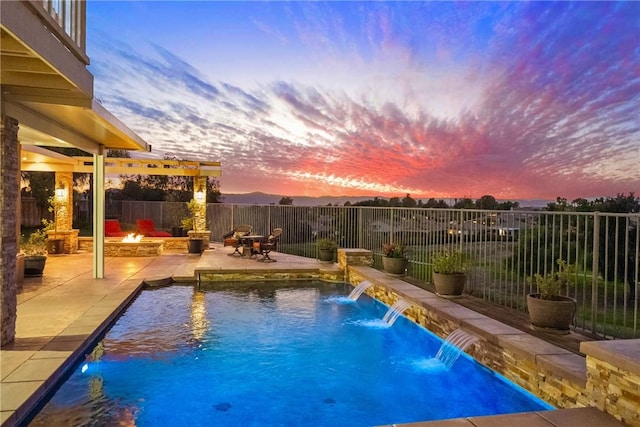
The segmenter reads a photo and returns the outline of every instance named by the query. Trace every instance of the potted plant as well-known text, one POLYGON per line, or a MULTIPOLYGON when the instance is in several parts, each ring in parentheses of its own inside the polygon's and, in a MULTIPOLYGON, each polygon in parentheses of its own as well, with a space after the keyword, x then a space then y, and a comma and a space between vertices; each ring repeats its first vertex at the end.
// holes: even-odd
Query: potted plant
POLYGON ((408 260, 406 254, 406 246, 398 243, 383 244, 383 268, 386 273, 394 275, 404 275, 408 264, 408 260))
POLYGON ((569 333, 569 328, 576 310, 576 300, 570 297, 561 295, 562 290, 567 287, 572 285, 575 278, 575 265, 568 265, 563 259, 557 259, 558 270, 545 275, 535 274, 530 282, 537 287, 538 293, 531 293, 527 295, 527 306, 531 322, 534 327, 541 328, 551 331, 556 331, 562 333, 569 333))
POLYGON ((446 298, 454 298, 462 295, 466 281, 466 274, 468 263, 461 251, 457 250, 444 250, 435 253, 432 258, 433 272, 433 283, 435 287, 437 295, 446 298))
POLYGON ((45 266, 47 257, 46 236, 46 231, 43 229, 38 229, 32 233, 27 239, 22 238, 21 251, 25 254, 24 261, 24 275, 30 277, 42 276, 45 266))
POLYGON ((325 262, 329 262, 333 261, 335 252, 338 246, 334 240, 330 238, 321 238, 316 241, 319 254, 319 260, 325 262))
POLYGON ((189 239, 187 242, 189 253, 202 253, 204 247, 203 243, 204 239, 198 235, 198 216, 202 214, 202 210, 203 205, 192 199, 186 204, 191 216, 183 218, 181 222, 183 229, 194 231, 189 235, 189 239))

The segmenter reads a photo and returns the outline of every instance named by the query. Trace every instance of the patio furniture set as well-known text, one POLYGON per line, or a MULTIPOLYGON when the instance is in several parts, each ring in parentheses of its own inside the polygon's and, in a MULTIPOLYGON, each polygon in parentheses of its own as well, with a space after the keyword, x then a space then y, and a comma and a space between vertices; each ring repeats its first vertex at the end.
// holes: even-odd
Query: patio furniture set
POLYGON ((270 252, 277 250, 277 245, 283 230, 279 228, 274 229, 269 236, 253 234, 253 226, 246 224, 242 224, 237 226, 232 230, 223 236, 223 246, 233 246, 234 250, 229 256, 247 256, 250 258, 260 255, 263 257, 256 259, 260 262, 277 262, 269 256, 270 252))

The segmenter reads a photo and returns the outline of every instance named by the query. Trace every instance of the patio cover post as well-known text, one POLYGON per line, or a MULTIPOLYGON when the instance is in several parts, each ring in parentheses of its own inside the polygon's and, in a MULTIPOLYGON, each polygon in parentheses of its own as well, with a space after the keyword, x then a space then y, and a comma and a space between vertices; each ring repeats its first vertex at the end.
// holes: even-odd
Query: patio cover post
POLYGON ((105 163, 104 148, 102 145, 96 154, 95 152, 93 156, 93 247, 93 278, 104 279, 104 266, 105 262, 104 255, 104 230, 105 208, 105 163))

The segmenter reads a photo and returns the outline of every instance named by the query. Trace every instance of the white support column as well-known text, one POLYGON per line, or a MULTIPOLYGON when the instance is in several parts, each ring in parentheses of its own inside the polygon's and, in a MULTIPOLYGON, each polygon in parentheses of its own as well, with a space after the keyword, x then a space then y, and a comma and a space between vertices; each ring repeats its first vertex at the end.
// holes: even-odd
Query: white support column
POLYGON ((93 278, 104 278, 104 266, 105 262, 104 247, 105 192, 105 168, 104 149, 102 146, 98 153, 93 155, 93 278))

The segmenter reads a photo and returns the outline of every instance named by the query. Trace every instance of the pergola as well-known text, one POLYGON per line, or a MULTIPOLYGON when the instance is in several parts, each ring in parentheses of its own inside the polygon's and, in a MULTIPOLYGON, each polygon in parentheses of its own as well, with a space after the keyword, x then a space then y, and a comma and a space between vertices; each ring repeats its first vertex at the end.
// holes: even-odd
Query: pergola
MULTIPOLYGON (((56 211, 56 223, 59 230, 55 233, 69 240, 65 243, 65 247, 73 247, 73 241, 77 242, 77 230, 72 230, 73 206, 72 197, 73 173, 89 173, 94 175, 93 213, 93 242, 94 278, 104 278, 104 220, 105 216, 104 195, 104 179, 107 174, 139 174, 194 177, 194 200, 204 205, 207 202, 203 192, 206 187, 207 177, 221 177, 221 162, 164 160, 125 158, 67 156, 37 145, 22 143, 21 148, 21 171, 55 172, 56 198, 58 208, 62 214, 56 211)), ((204 223, 204 217, 200 220, 204 223)))

